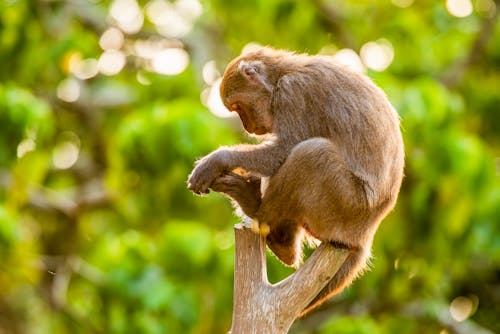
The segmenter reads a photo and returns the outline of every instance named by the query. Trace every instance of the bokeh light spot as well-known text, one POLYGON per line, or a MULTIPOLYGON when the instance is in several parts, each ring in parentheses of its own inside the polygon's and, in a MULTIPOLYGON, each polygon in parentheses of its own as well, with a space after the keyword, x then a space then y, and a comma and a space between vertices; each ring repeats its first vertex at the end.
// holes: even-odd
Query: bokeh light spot
POLYGON ((71 167, 75 164, 78 159, 79 153, 79 147, 75 143, 68 141, 60 143, 54 148, 53 152, 53 156, 52 158, 54 166, 59 169, 67 169, 71 167))
POLYGON ((80 61, 75 67, 74 75, 78 78, 82 80, 90 79, 91 78, 96 76, 97 75, 99 71, 98 66, 98 62, 96 59, 90 58, 80 61))
POLYGON ((146 14, 149 20, 156 25, 166 24, 168 19, 169 12, 173 11, 173 5, 165 0, 153 0, 148 3, 145 8, 146 14))
POLYGON ((57 88, 57 97, 61 100, 67 102, 73 102, 77 101, 80 96, 81 91, 80 84, 75 78, 67 78, 60 82, 57 88))
POLYGON ((210 60, 212 61, 208 61, 203 67, 202 72, 203 81, 204 80, 206 84, 210 85, 214 84, 216 80, 220 78, 221 76, 220 72, 217 70, 215 60, 210 60))
POLYGON ((452 16, 459 17, 465 17, 471 14, 473 10, 472 4, 470 0, 447 0, 446 3, 446 7, 448 11, 452 16))
POLYGON ((224 105, 220 97, 220 85, 223 78, 218 78, 215 82, 211 87, 206 89, 202 94, 202 101, 209 109, 215 116, 222 118, 228 118, 237 117, 237 114, 229 111, 224 105))
POLYGON ((195 20, 202 14, 202 6, 198 0, 180 0, 173 3, 163 0, 153 0, 148 3, 146 7, 146 14, 149 20, 155 24, 158 32, 162 35, 168 37, 183 37, 191 31, 195 20))
POLYGON ((477 306, 478 300, 476 296, 474 296, 471 298, 463 296, 456 297, 451 303, 449 309, 451 315, 453 319, 460 322, 465 320, 469 317, 474 313, 477 306))
POLYGON ((180 0, 176 1, 175 6, 178 12, 183 16, 191 20, 192 21, 196 19, 202 14, 203 10, 203 8, 201 4, 198 0, 180 0))
POLYGON ((362 73, 365 71, 364 65, 363 64, 360 58, 356 52, 354 50, 350 49, 342 49, 338 51, 332 56, 332 59, 336 62, 340 64, 348 67, 357 72, 362 73))
POLYGON ((144 22, 144 17, 142 12, 138 4, 135 0, 115 0, 111 5, 110 10, 110 14, 112 18, 116 21, 118 25, 124 32, 132 34, 137 32, 141 29, 144 22))
POLYGON ((182 49, 176 48, 169 48, 159 52, 155 54, 152 61, 152 65, 155 72, 162 74, 169 75, 175 75, 179 74, 184 71, 189 63, 189 57, 186 51, 182 49))
POLYGON ((24 156, 27 153, 36 149, 36 144, 34 140, 30 138, 28 138, 23 140, 22 140, 17 147, 17 157, 20 158, 24 156))
POLYGON ((360 56, 364 64, 369 68, 376 71, 382 71, 386 69, 392 62, 394 57, 394 50, 391 43, 386 40, 382 39, 376 42, 368 42, 362 46, 360 52, 360 56))
POLYGON ((64 56, 62 60, 61 66, 62 70, 66 73, 74 73, 76 70, 77 66, 82 60, 82 56, 80 52, 74 51, 68 51, 64 56))
POLYGON ((145 86, 151 85, 151 82, 147 77, 143 71, 138 71, 136 75, 136 78, 139 83, 145 86))
POLYGON ((107 29, 102 35, 99 40, 99 44, 103 50, 118 50, 123 46, 124 40, 124 36, 122 32, 118 29, 114 27, 110 27, 112 28, 107 29))
POLYGON ((122 70, 126 63, 126 58, 124 53, 120 51, 114 50, 106 50, 100 57, 98 62, 98 66, 99 70, 102 74, 110 76, 117 74, 122 70))

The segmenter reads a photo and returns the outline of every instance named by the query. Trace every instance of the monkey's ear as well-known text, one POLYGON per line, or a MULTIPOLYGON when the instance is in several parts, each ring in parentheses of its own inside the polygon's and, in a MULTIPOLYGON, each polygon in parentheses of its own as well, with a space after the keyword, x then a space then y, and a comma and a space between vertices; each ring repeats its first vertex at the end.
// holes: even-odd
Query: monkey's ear
POLYGON ((255 80, 255 77, 258 73, 256 65, 249 62, 243 61, 241 61, 238 67, 241 74, 245 77, 250 80, 255 80))
POLYGON ((263 69, 263 64, 258 61, 255 62, 241 61, 238 66, 238 69, 243 77, 247 80, 255 85, 259 86, 270 92, 272 91, 273 87, 268 81, 263 69))

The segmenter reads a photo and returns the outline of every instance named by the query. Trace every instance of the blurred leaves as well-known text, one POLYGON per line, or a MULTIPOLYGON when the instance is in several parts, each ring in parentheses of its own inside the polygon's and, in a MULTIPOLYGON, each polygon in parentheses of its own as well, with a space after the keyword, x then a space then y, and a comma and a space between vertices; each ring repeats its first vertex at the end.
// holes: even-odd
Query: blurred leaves
MULTIPOLYGON (((450 14, 448 6, 458 1, 297 1, 281 0, 229 1, 163 0, 65 1, 6 0, 0 3, 0 333, 215 333, 227 331, 231 322, 233 247, 232 225, 237 221, 226 198, 215 193, 200 199, 187 191, 185 182, 195 160, 219 146, 253 140, 243 137, 238 119, 219 119, 211 113, 210 92, 217 94, 215 81, 227 62, 251 43, 331 56, 346 48, 365 68, 371 68, 357 55, 365 44, 385 39, 395 56, 387 70, 367 70, 367 74, 386 91, 401 118, 406 148, 406 176, 396 209, 382 223, 374 244, 372 270, 341 295, 292 327, 294 333, 440 333, 499 332, 500 212, 500 124, 498 120, 500 101, 500 33, 498 1, 484 0, 471 1, 472 12, 461 19, 450 14), (464 320, 452 318, 452 300, 471 301, 473 307, 464 320), (121 30, 114 38, 103 44, 100 38, 111 26, 121 30), (214 67, 211 76, 201 75, 207 63, 214 67), (188 66, 183 69, 179 56, 188 54, 188 66), (111 5, 127 9, 110 14, 111 5)), ((271 255, 268 270, 273 283, 291 272, 271 255)))

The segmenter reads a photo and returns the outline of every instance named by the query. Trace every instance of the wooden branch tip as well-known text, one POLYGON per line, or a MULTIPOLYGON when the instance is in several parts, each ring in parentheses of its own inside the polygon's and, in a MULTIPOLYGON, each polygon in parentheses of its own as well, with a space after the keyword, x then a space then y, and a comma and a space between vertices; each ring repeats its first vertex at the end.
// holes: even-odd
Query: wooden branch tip
POLYGON ((235 225, 235 255, 233 315, 231 333, 280 334, 286 333, 294 321, 304 309, 332 278, 344 262, 348 255, 348 250, 339 249, 327 243, 321 244, 297 271, 279 283, 270 286, 267 278, 266 255, 266 246, 265 237, 260 233, 255 233, 243 223, 235 225))

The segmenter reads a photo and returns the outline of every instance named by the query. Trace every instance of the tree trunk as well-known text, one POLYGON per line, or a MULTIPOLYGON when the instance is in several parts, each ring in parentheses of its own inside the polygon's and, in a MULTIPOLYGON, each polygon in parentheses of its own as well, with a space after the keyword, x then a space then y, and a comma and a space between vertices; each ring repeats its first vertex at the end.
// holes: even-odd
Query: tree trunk
POLYGON ((300 313, 332 278, 344 262, 348 254, 346 250, 335 248, 327 243, 322 243, 307 260, 296 272, 277 284, 271 285, 267 278, 265 244, 265 237, 255 233, 244 223, 235 226, 235 255, 233 312, 231 334, 279 334, 286 333, 300 313))

